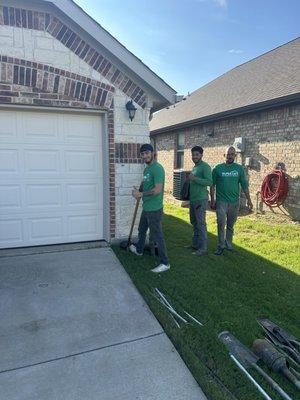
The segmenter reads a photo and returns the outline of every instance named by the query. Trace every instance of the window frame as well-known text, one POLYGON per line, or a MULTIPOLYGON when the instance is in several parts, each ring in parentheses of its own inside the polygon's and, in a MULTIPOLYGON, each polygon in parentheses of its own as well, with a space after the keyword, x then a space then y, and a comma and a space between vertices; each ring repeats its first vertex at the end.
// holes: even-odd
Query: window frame
POLYGON ((175 149, 174 160, 174 169, 183 169, 184 167, 184 160, 185 140, 185 133, 183 132, 178 132, 176 135, 175 142, 175 146, 174 151, 175 149), (183 144, 180 145, 180 136, 183 137, 183 144), (179 161, 179 156, 181 161, 180 163, 179 161))

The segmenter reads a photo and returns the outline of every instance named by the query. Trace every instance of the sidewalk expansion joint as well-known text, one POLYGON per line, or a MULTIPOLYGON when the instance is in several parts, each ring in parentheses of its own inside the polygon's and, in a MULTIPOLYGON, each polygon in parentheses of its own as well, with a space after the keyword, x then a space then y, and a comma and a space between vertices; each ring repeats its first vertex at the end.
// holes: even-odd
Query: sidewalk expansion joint
POLYGON ((0 371, 0 374, 2 374, 16 371, 21 370, 26 368, 30 368, 36 366, 46 364, 53 362, 62 360, 77 356, 83 355, 101 350, 109 348, 111 348, 119 346, 126 344, 137 342, 147 339, 151 339, 151 338, 165 334, 165 333, 166 332, 163 331, 150 335, 134 339, 122 342, 120 342, 104 346, 72 354, 43 361, 18 367, 0 371))

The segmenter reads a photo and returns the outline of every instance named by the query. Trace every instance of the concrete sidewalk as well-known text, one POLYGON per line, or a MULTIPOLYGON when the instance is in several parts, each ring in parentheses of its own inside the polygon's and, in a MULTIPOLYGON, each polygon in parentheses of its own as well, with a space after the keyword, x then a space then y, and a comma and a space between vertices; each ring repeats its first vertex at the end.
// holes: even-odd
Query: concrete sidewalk
POLYGON ((0 313, 1 317, 0 336, 0 376, 1 398, 8 400, 154 400, 200 400, 206 398, 158 323, 139 294, 112 251, 108 248, 93 248, 95 249, 24 255, 0 258, 0 313))

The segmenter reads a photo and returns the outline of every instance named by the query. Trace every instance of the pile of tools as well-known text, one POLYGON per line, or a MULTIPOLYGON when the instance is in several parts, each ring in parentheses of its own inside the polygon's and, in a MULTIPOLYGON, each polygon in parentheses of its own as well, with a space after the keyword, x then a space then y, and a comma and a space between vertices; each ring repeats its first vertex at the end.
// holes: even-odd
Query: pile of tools
POLYGON ((231 358, 239 368, 256 387, 265 399, 272 400, 266 391, 259 385, 248 371, 251 368, 255 369, 268 383, 271 387, 281 395, 281 397, 287 400, 293 400, 257 363, 260 361, 264 362, 270 370, 281 374, 296 386, 300 391, 300 375, 299 371, 300 365, 300 342, 292 335, 265 317, 261 317, 257 321, 262 328, 265 334, 265 339, 257 339, 253 342, 252 351, 244 345, 228 331, 221 332, 218 336, 221 341, 225 344, 228 349, 231 358))
MULTIPOLYGON (((220 340, 224 343, 229 351, 230 357, 238 367, 255 386, 266 400, 273 400, 265 390, 253 377, 248 370, 253 369, 257 371, 276 392, 285 400, 294 400, 280 387, 278 383, 267 374, 257 363, 263 363, 272 371, 280 374, 290 381, 300 391, 300 343, 294 336, 271 321, 268 318, 262 317, 256 320, 265 333, 265 339, 256 339, 253 343, 252 350, 247 347, 238 340, 234 335, 227 331, 221 332, 218 336, 220 340)), ((195 324, 199 326, 203 326, 202 322, 182 308, 180 312, 175 309, 163 293, 156 287, 151 294, 169 314, 177 328, 187 324, 195 324)))

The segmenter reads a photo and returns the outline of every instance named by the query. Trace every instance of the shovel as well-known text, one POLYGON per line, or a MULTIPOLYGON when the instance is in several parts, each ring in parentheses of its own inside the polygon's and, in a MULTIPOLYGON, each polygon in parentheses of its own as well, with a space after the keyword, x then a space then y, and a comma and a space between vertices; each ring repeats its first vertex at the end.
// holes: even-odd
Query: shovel
POLYGON ((284 399, 288 400, 292 400, 290 396, 270 377, 257 365, 259 358, 248 348, 244 345, 228 331, 224 331, 218 335, 219 339, 225 344, 229 351, 230 356, 233 360, 246 375, 257 388, 266 400, 270 400, 270 397, 264 390, 254 379, 248 372, 247 369, 254 368, 260 375, 264 377, 271 387, 281 395, 284 399))
POLYGON ((283 375, 288 379, 300 390, 300 380, 294 375, 290 371, 287 364, 286 359, 283 355, 274 348, 270 343, 265 340, 261 339, 256 339, 253 343, 252 348, 254 352, 259 358, 263 360, 268 367, 275 372, 281 373, 283 375))
POLYGON ((265 317, 261 317, 256 320, 263 329, 267 335, 269 339, 274 343, 272 344, 278 345, 283 348, 287 350, 293 359, 300 365, 300 354, 298 348, 300 349, 300 342, 296 340, 296 338, 288 332, 281 328, 277 325, 265 317))
POLYGON ((293 347, 293 348, 298 347, 300 348, 300 342, 296 340, 296 338, 291 334, 280 327, 265 317, 261 317, 257 319, 257 322, 269 332, 275 336, 279 341, 286 345, 293 347))
POLYGON ((140 202, 140 198, 138 198, 135 205, 133 217, 130 229, 129 235, 127 241, 124 241, 120 243, 120 248, 125 249, 123 250, 128 250, 128 249, 131 244, 132 235, 135 223, 138 210, 140 202))

